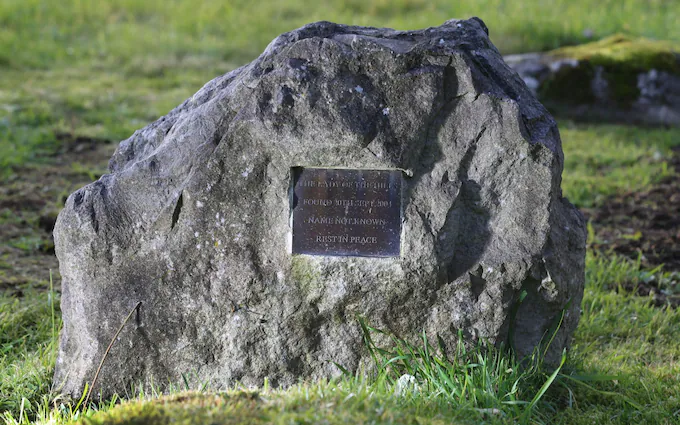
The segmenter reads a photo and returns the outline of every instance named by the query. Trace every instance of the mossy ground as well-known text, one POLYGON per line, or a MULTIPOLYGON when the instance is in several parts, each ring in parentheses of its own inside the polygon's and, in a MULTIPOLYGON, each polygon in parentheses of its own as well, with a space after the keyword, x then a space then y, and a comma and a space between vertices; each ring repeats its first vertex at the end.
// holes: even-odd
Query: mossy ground
MULTIPOLYGON (((174 107, 210 79, 254 58, 276 34, 322 18, 352 24, 409 28, 427 27, 454 17, 480 16, 490 28, 492 40, 504 53, 545 50, 589 40, 588 29, 597 38, 624 31, 636 37, 680 39, 680 11, 673 0, 606 0, 594 8, 585 0, 528 3, 498 0, 448 2, 413 0, 386 1, 306 2, 299 0, 249 2, 129 0, 93 2, 76 1, 10 0, 0 3, 0 297, 0 419, 8 423, 48 422, 137 423, 200 422, 211 423, 512 423, 515 419, 492 411, 459 408, 428 393, 406 399, 394 397, 392 387, 359 380, 302 383, 288 391, 231 392, 224 394, 189 392, 158 399, 154 393, 117 406, 99 405, 98 411, 77 412, 50 387, 60 321, 58 304, 60 284, 48 229, 69 192, 101 175, 117 142, 174 107), (53 272, 55 291, 49 291, 50 268, 53 272)), ((631 289, 655 277, 658 291, 677 288, 673 275, 618 256, 591 250, 588 255, 587 284, 580 324, 565 372, 605 379, 554 387, 534 418, 556 423, 680 423, 680 347, 680 311, 631 289)), ((566 161, 563 186, 565 194, 579 207, 598 208, 617 196, 649 190, 662 179, 675 174, 669 163, 672 147, 680 144, 680 129, 650 129, 613 125, 585 125, 560 121, 566 161)), ((626 56, 618 49, 628 42, 619 38, 616 46, 606 46, 588 59, 612 63, 626 56)), ((650 66, 646 53, 662 45, 646 40, 632 49, 637 66, 650 66)))

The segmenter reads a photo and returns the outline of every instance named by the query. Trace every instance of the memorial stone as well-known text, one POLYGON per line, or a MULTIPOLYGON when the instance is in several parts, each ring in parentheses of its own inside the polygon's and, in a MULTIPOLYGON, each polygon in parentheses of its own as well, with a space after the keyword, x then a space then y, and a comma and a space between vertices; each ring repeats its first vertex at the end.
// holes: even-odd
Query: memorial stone
POLYGON ((585 227, 583 216, 563 197, 560 189, 563 156, 557 124, 516 73, 504 63, 481 19, 451 20, 438 27, 412 31, 345 26, 326 22, 314 23, 277 37, 255 61, 214 79, 175 109, 121 142, 110 162, 110 173, 70 195, 53 231, 62 279, 62 330, 53 388, 79 398, 104 359, 93 394, 125 393, 133 386, 179 384, 186 376, 217 390, 234 384, 287 386, 299 381, 339 375, 339 364, 353 372, 371 364, 357 319, 416 343, 423 332, 454 347, 460 331, 468 345, 482 339, 494 344, 509 343, 520 356, 530 354, 557 322, 561 323, 546 354, 548 363, 558 360, 577 324, 584 283, 585 227), (131 310, 132 314, 108 352, 108 345, 131 310))

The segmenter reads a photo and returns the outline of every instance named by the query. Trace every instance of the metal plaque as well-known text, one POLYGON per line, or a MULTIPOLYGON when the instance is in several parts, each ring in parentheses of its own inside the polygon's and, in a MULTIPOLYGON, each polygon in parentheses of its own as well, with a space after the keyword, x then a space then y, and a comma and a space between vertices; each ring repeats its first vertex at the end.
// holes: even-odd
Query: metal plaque
POLYGON ((293 222, 292 249, 293 254, 305 254, 335 256, 391 257, 400 255, 401 215, 401 198, 402 176, 400 170, 323 169, 319 168, 293 168, 292 218, 293 222))

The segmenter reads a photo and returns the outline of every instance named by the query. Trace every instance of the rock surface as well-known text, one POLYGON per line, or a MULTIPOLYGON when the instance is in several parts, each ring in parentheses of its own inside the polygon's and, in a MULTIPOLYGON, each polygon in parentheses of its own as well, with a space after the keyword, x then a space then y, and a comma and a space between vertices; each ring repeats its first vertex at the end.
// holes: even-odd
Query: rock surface
POLYGON ((675 50, 676 46, 668 46, 663 42, 641 39, 631 39, 619 34, 599 41, 583 45, 558 49, 552 52, 511 55, 505 57, 505 61, 519 74, 534 94, 551 109, 563 115, 580 119, 669 126, 680 126, 680 52, 675 50))
POLYGON ((483 21, 473 18, 419 31, 351 27, 325 22, 314 23, 277 37, 256 61, 213 80, 169 114, 123 140, 110 162, 110 174, 72 194, 56 222, 55 241, 63 282, 62 306, 63 328, 53 384, 63 393, 79 396, 92 378, 116 330, 137 303, 142 303, 109 352, 94 391, 102 394, 123 393, 134 385, 180 383, 184 375, 218 388, 233 384, 261 385, 266 376, 273 385, 287 386, 302 378, 326 377, 340 373, 334 362, 352 370, 369 363, 357 318, 411 340, 424 330, 455 345, 459 329, 470 344, 480 337, 498 344, 509 340, 520 355, 529 354, 564 312, 562 323, 549 349, 549 359, 557 359, 577 324, 584 283, 585 227, 582 215, 560 193, 563 152, 556 123, 490 42, 483 21), (404 177, 401 257, 388 258, 330 257, 289 254, 291 167, 299 166, 403 169, 404 177))

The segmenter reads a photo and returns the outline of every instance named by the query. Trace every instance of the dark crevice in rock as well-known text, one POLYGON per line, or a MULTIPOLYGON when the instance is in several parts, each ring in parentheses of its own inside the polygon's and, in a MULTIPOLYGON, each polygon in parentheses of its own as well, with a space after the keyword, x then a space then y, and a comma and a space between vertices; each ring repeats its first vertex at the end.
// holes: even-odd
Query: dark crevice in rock
POLYGON ((445 171, 442 176, 442 177, 440 185, 444 186, 445 185, 450 182, 448 171, 445 171))
POLYGON ((97 218, 95 208, 93 204, 92 204, 90 205, 89 206, 89 213, 90 219, 94 230, 98 235, 99 231, 99 222, 97 218))
POLYGON ((142 317, 142 310, 144 307, 143 302, 142 305, 141 303, 137 309, 136 307, 135 316, 135 323, 137 328, 141 327, 143 326, 142 317))
POLYGON ((474 273, 470 272, 469 274, 471 291, 475 301, 478 302, 480 296, 485 289, 486 285, 486 280, 481 277, 482 272, 481 267, 474 273))
POLYGON ((153 174, 154 174, 158 171, 159 167, 159 165, 156 159, 151 159, 148 164, 149 171, 153 174))
POLYGON ((178 221, 183 205, 183 192, 180 192, 180 194, 178 198, 173 212, 171 226, 171 230, 174 229, 174 228, 178 221))
POLYGON ((73 196, 74 196, 74 206, 75 208, 79 207, 82 203, 84 198, 84 194, 82 190, 78 190, 80 191, 75 192, 73 196))
POLYGON ((276 100, 276 104, 281 107, 288 108, 293 108, 295 105, 295 92, 291 88, 285 85, 277 92, 276 100))
POLYGON ((221 131, 217 131, 212 139, 212 143, 215 148, 219 146, 223 139, 223 134, 221 131))

